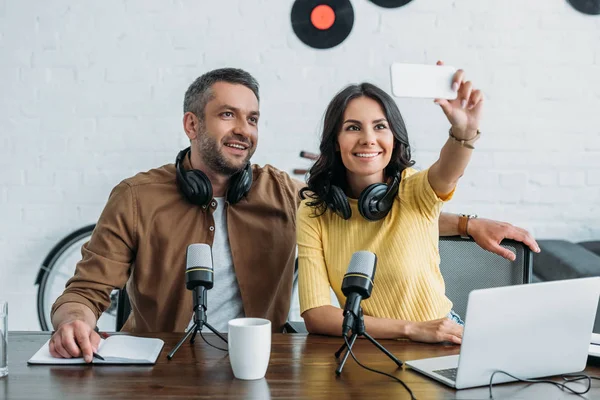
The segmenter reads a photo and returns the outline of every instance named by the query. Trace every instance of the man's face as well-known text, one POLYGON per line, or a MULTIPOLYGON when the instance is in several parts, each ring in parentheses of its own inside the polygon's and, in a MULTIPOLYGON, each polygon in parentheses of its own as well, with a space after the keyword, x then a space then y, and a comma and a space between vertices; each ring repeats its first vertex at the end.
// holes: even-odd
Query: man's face
POLYGON ((199 153, 204 163, 214 171, 226 175, 231 175, 243 169, 255 151, 258 140, 258 130, 259 108, 258 101, 252 90, 240 84, 232 84, 224 82, 217 82, 212 87, 212 98, 206 105, 205 110, 204 121, 199 124, 197 143, 199 153))

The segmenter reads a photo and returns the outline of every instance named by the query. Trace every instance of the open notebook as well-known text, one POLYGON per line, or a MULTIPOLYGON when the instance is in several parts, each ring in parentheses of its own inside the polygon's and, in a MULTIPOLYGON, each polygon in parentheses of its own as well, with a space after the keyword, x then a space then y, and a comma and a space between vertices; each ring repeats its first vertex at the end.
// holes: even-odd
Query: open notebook
MULTIPOLYGON (((102 338, 97 353, 104 358, 104 361, 93 357, 92 364, 155 364, 164 344, 161 339, 139 337, 123 335, 115 335, 103 340, 102 338)), ((28 364, 85 364, 84 358, 72 358, 68 359, 51 357, 49 350, 49 340, 28 360, 28 364)))

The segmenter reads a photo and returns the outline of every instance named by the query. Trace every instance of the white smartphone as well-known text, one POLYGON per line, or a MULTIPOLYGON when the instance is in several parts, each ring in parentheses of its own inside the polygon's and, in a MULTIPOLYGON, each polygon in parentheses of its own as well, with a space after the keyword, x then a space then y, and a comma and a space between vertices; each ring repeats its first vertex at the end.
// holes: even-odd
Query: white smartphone
POLYGON ((394 63, 391 67, 391 72, 392 92, 394 96, 399 97, 430 98, 455 99, 458 93, 452 89, 452 83, 453 77, 456 72, 456 68, 445 65, 440 66, 436 65, 414 64, 394 63))

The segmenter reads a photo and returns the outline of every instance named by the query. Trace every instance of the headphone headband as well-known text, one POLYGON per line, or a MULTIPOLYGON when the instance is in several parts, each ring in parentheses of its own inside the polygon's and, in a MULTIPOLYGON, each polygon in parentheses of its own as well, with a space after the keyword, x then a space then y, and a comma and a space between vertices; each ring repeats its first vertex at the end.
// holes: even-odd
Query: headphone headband
POLYGON ((398 192, 399 188, 399 176, 394 176, 391 184, 385 194, 383 198, 382 198, 377 202, 376 207, 377 211, 386 213, 391 209, 395 197, 398 192))

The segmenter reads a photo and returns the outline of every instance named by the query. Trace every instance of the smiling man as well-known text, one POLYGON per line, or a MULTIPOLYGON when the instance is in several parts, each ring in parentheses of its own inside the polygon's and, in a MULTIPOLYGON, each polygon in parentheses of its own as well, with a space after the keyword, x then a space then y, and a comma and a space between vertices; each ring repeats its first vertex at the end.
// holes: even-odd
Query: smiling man
MULTIPOLYGON (((209 291, 207 321, 219 331, 227 331, 227 321, 238 316, 259 317, 271 320, 274 331, 281 331, 289 313, 296 246, 295 215, 300 202, 298 192, 303 184, 269 165, 263 167, 249 164, 258 142, 259 102, 258 83, 249 73, 238 69, 226 68, 208 72, 194 81, 185 93, 183 127, 191 146, 177 154, 175 162, 134 176, 121 182, 112 191, 89 242, 82 247, 82 259, 77 265, 75 275, 52 307, 52 321, 56 331, 50 342, 50 353, 56 357, 83 357, 89 362, 101 339, 94 330, 97 320, 110 304, 110 292, 126 285, 133 311, 122 330, 134 332, 182 332, 192 319, 192 292, 185 289, 186 248, 192 243, 208 243, 212 248, 214 271, 214 287, 209 291)), ((506 236, 537 246, 528 233, 509 224, 480 219, 468 223, 469 232, 484 248, 499 253, 505 250, 497 244, 506 236)), ((440 234, 458 235, 459 216, 444 214, 440 218, 440 234)))
POLYGON ((56 331, 50 343, 50 351, 56 357, 75 357, 83 355, 89 361, 101 338, 93 330, 100 315, 110 303, 109 295, 113 289, 126 285, 133 311, 122 330, 138 332, 182 332, 192 321, 192 292, 185 289, 186 250, 189 244, 206 243, 212 246, 214 270, 214 286, 208 294, 208 322, 219 331, 226 332, 228 320, 242 316, 269 318, 275 331, 281 331, 289 313, 296 245, 295 220, 301 183, 271 166, 260 167, 249 163, 258 143, 259 99, 258 82, 245 71, 227 68, 208 72, 192 83, 185 94, 183 126, 191 146, 179 153, 175 162, 126 179, 113 189, 89 242, 82 247, 82 258, 64 292, 53 305, 52 320, 56 331))

